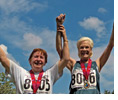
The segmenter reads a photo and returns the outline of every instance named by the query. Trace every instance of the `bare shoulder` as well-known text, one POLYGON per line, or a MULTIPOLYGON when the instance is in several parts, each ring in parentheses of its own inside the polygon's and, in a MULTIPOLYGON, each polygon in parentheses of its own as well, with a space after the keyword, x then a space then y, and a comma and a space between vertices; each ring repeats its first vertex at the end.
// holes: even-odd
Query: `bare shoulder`
POLYGON ((76 62, 76 60, 72 58, 70 58, 67 64, 67 68, 71 71, 69 72, 72 72, 72 70, 76 62))
POLYGON ((70 59, 71 63, 72 61, 73 67, 75 65, 76 61, 75 59, 71 58, 70 59))

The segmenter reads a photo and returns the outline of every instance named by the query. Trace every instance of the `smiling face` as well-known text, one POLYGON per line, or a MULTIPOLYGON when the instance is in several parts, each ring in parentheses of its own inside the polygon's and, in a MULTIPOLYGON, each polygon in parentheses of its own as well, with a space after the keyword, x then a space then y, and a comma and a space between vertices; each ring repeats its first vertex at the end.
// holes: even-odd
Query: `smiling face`
POLYGON ((90 58, 92 54, 92 49, 90 45, 90 42, 88 41, 82 41, 79 47, 78 48, 78 53, 80 54, 78 54, 81 59, 85 60, 90 58))
POLYGON ((29 62, 32 68, 32 71, 35 72, 41 72, 43 68, 43 67, 45 64, 45 56, 43 55, 44 54, 39 51, 36 51, 32 56, 29 62))
POLYGON ((46 51, 40 48, 35 48, 30 55, 29 60, 30 65, 31 65, 33 73, 34 72, 41 72, 43 68, 43 67, 47 62, 47 58, 48 56, 46 51))

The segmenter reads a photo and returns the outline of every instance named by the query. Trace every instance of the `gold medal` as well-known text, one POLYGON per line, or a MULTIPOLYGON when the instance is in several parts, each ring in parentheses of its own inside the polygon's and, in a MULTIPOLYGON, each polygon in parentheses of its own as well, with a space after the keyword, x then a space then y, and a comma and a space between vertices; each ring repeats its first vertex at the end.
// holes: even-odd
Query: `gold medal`
POLYGON ((85 89, 89 88, 90 85, 88 81, 85 81, 84 83, 84 87, 85 89))
POLYGON ((87 71, 84 64, 81 59, 80 62, 83 73, 85 79, 84 86, 85 89, 89 88, 90 84, 89 85, 88 78, 90 73, 92 62, 92 61, 93 60, 89 59, 87 67, 87 71))

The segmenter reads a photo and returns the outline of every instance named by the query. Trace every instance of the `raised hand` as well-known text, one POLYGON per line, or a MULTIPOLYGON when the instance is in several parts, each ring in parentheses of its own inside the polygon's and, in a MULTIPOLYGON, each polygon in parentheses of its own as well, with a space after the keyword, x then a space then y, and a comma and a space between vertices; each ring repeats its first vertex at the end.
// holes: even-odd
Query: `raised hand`
POLYGON ((61 14, 57 17, 56 18, 57 25, 62 25, 65 19, 66 14, 65 16, 65 14, 61 14))
POLYGON ((62 36, 65 41, 66 37, 66 32, 64 26, 62 25, 65 19, 65 14, 60 14, 60 15, 56 17, 57 27, 56 41, 56 49, 60 57, 61 60, 62 58, 62 54, 63 50, 62 43, 62 36))
POLYGON ((59 25, 57 28, 57 32, 60 33, 58 32, 62 33, 63 37, 66 33, 65 29, 63 25, 59 25))

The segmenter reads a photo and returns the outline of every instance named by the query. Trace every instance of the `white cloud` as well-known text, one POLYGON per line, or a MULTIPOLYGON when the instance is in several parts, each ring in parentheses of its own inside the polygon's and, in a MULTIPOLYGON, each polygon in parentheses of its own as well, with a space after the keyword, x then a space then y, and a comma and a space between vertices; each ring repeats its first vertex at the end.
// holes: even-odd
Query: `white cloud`
POLYGON ((5 45, 1 44, 0 47, 2 48, 6 55, 8 55, 7 48, 5 45))
POLYGON ((47 49, 52 50, 56 50, 56 31, 50 30, 46 28, 44 29, 40 32, 40 37, 41 37, 43 41, 43 45, 42 46, 47 49))
POLYGON ((8 58, 12 60, 18 64, 19 64, 15 59, 9 52, 8 54, 7 46, 6 46, 3 44, 0 45, 0 46, 4 51, 8 58))
MULTIPOLYGON (((20 35, 21 34, 26 31, 30 30, 30 28, 27 24, 27 23, 21 20, 16 16, 11 17, 5 16, 3 17, 2 18, 2 19, 0 23, 0 30, 4 31, 7 35, 9 34, 13 35, 13 32, 15 32, 14 36, 15 35, 17 35, 15 34, 20 35), (20 34, 18 34, 19 32, 20 34)), ((2 31, 0 34, 3 34, 2 31)), ((5 37, 5 34, 4 35, 5 37)))
POLYGON ((97 34, 98 38, 99 37, 103 36, 106 32, 106 30, 104 22, 99 19, 96 17, 90 17, 86 19, 85 17, 84 20, 80 22, 78 22, 80 25, 81 26, 87 30, 94 30, 97 34))
POLYGON ((0 0, 0 7, 4 13, 8 14, 12 13, 27 12, 32 11, 30 10, 36 9, 40 11, 45 10, 43 9, 47 8, 48 4, 47 6, 47 3, 42 4, 40 3, 34 2, 30 0, 0 0))
POLYGON ((104 8, 99 8, 98 11, 100 13, 106 13, 108 11, 104 8))
MULTIPOLYGON (((16 46, 21 47, 21 45, 23 49, 23 43, 24 41, 28 47, 30 45, 27 45, 28 42, 26 41, 28 41, 26 37, 25 33, 32 32, 34 27, 32 25, 32 27, 23 21, 22 21, 16 16, 12 18, 7 17, 5 16, 2 20, 0 24, 0 29, 1 33, 0 34, 2 37, 0 37, 1 38, 13 45, 16 46)), ((30 41, 31 43, 31 39, 30 37, 30 41)), ((25 45, 24 47, 26 50, 25 46, 26 47, 25 45)), ((32 35, 33 39, 34 39, 34 38, 32 35)), ((37 37, 36 35, 35 37, 37 37)))
POLYGON ((55 41, 56 36, 56 32, 51 30, 49 30, 45 28, 46 29, 40 30, 36 29, 38 30, 36 30, 32 33, 25 33, 24 35, 23 31, 21 35, 20 34, 16 34, 15 36, 11 34, 10 38, 6 33, 7 40, 11 40, 11 39, 13 40, 9 42, 16 46, 23 50, 27 50, 25 51, 31 50, 35 48, 43 48, 51 52, 52 50, 52 53, 55 49, 56 51, 56 44, 55 46, 56 39, 55 41))
MULTIPOLYGON (((108 61, 106 63, 103 67, 100 73, 103 75, 107 75, 107 77, 113 77, 114 76, 114 55, 112 51, 108 59, 108 61)), ((104 51, 106 47, 106 45, 100 46, 100 47, 93 48, 93 56, 92 59, 96 60, 97 58, 100 57, 101 55, 104 51)), ((113 50, 112 50, 113 51, 113 50)))
POLYGON ((73 41, 69 40, 69 44, 70 56, 75 59, 78 60, 79 60, 78 55, 78 50, 76 45, 77 43, 77 41, 73 41))
MULTIPOLYGON (((2 37, 4 40, 9 42, 9 43, 21 48, 21 49, 26 50, 32 49, 33 48, 38 47, 42 44, 42 40, 44 39, 40 38, 40 36, 39 35, 41 31, 40 32, 40 27, 33 26, 29 24, 23 20, 21 20, 19 14, 15 14, 15 13, 24 12, 25 12, 25 13, 35 9, 35 11, 39 11, 38 12, 43 10, 48 7, 47 2, 40 3, 32 0, 0 0, 0 11, 4 13, 2 14, 1 18, 0 27, 1 32, 0 35, 5 34, 2 37), (9 15, 7 15, 3 14, 5 13, 9 15), (34 34, 35 33, 37 34, 34 34)), ((50 43, 48 40, 48 45, 50 43)), ((47 41, 47 40, 43 40, 45 41, 47 41)), ((52 47, 52 44, 51 45, 52 47)))
POLYGON ((103 45, 98 47, 93 47, 93 55, 92 59, 96 59, 101 56, 101 55, 105 49, 106 47, 107 46, 103 45))
POLYGON ((15 39, 14 44, 24 50, 28 50, 40 47, 40 46, 42 43, 42 39, 38 36, 32 33, 27 33, 23 35, 23 39, 18 41, 16 40, 15 39))
MULTIPOLYGON (((104 66, 103 67, 100 73, 100 85, 102 90, 106 89, 112 91, 113 91, 114 87, 114 78, 113 80, 114 76, 114 55, 112 51, 111 53, 108 60, 104 66)), ((104 45, 99 47, 93 48, 93 55, 92 59, 96 59, 101 56, 101 55, 105 49, 106 47, 106 45, 104 45)), ((102 92, 104 92, 103 90, 102 92)))
POLYGON ((114 76, 114 57, 112 52, 107 62, 104 66, 101 72, 103 75, 108 75, 106 76, 110 78, 114 76))
MULTIPOLYGON (((3 50, 8 58, 10 59, 19 65, 20 65, 19 62, 17 62, 13 56, 9 53, 8 54, 7 48, 8 47, 3 44, 0 45, 0 46, 3 50)), ((4 72, 5 71, 2 65, 0 63, 0 72, 4 72)))
MULTIPOLYGON (((30 0, 0 0, 0 10, 1 14, 0 19, 1 17, 0 26, 0 31, 1 31, 0 35, 4 34, 3 37, 4 38, 7 40, 14 38, 15 40, 15 36, 18 40, 17 36, 18 37, 22 38, 20 37, 22 37, 24 33, 33 32, 31 31, 35 28, 34 24, 33 26, 29 24, 27 24, 27 22, 21 18, 19 17, 22 17, 23 14, 28 12, 34 10, 33 12, 37 12, 39 13, 41 11, 45 10, 48 6, 47 2, 45 2, 41 3, 36 1, 30 0), (21 13, 21 14, 22 15, 18 14, 21 13), (10 38, 9 36, 10 34, 10 38)), ((29 22, 34 21, 31 18, 27 17, 28 20, 26 21, 31 21, 29 22)))

